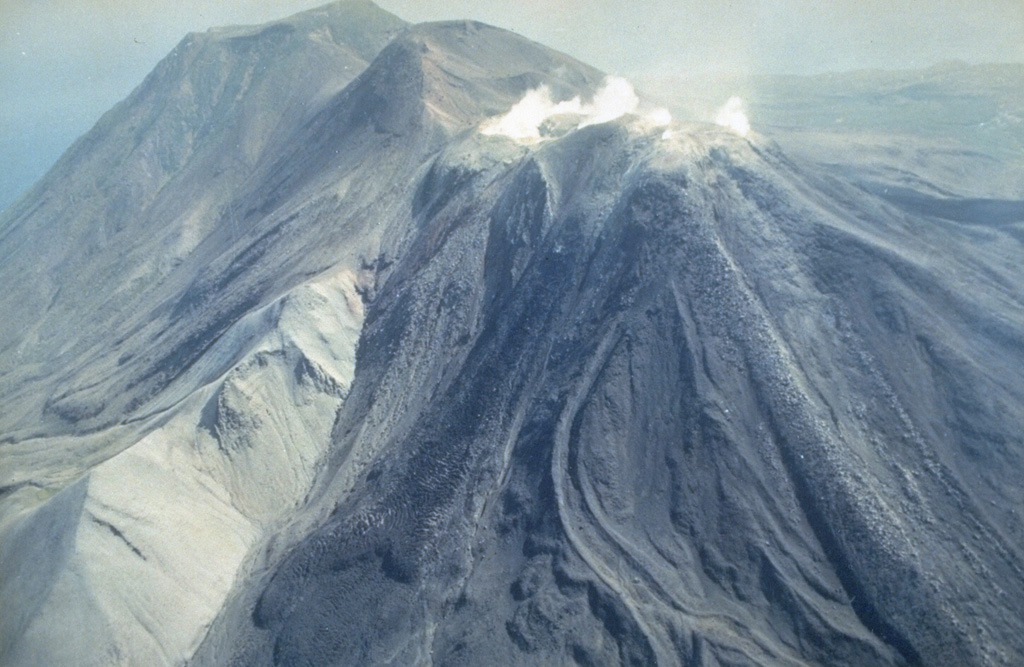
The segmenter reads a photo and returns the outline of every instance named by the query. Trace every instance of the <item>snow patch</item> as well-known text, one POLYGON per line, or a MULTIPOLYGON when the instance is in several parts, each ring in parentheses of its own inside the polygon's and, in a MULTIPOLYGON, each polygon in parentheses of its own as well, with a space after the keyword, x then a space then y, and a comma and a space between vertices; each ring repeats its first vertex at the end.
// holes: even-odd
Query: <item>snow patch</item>
MULTIPOLYGON (((579 96, 557 102, 553 100, 550 88, 546 84, 530 90, 506 114, 489 119, 481 127, 481 132, 486 135, 501 135, 520 141, 541 140, 546 123, 553 123, 571 130, 611 121, 626 115, 637 114, 642 104, 632 84, 623 77, 607 76, 591 101, 585 104, 579 96)), ((672 119, 668 109, 654 108, 643 112, 642 117, 645 124, 655 127, 667 126, 672 119)))

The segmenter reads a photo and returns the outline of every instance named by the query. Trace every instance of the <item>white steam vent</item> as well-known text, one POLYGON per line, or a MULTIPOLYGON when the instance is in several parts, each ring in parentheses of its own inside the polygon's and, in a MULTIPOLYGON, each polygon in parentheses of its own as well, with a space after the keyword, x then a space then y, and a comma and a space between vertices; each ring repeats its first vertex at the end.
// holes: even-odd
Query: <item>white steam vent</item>
MULTIPOLYGON (((489 119, 481 127, 481 133, 488 135, 503 135, 519 141, 540 140, 542 133, 542 128, 547 121, 559 122, 568 129, 576 129, 613 120, 629 114, 636 114, 641 103, 631 83, 627 79, 608 75, 594 95, 592 102, 584 103, 579 96, 557 103, 553 101, 550 88, 544 85, 530 91, 504 115, 489 119)), ((664 108, 655 108, 644 113, 644 119, 650 126, 659 127, 671 123, 671 114, 664 108)))
POLYGON ((741 136, 745 137, 749 134, 751 127, 745 109, 743 99, 733 95, 717 113, 715 119, 715 123, 721 126, 728 128, 741 136))

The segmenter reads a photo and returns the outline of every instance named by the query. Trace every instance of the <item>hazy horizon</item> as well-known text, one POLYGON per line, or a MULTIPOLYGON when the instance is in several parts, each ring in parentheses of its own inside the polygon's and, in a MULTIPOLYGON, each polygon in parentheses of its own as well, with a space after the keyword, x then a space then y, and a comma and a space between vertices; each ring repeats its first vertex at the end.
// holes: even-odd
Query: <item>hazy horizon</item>
MULTIPOLYGON (((868 68, 917 69, 953 59, 969 62, 1024 62, 1024 4, 1013 0, 988 0, 965 6, 957 0, 939 0, 924 7, 912 0, 860 0, 837 7, 797 0, 770 3, 754 0, 710 4, 696 0, 652 0, 626 5, 606 0, 500 2, 496 0, 454 0, 441 4, 399 0, 381 0, 376 4, 410 22, 468 18, 510 29, 615 74, 630 77, 784 73, 807 74, 868 68)), ((186 33, 223 25, 261 23, 326 4, 319 0, 228 0, 211 6, 198 0, 155 1, 63 0, 41 3, 30 0, 0 0, 0 96, 6 103, 0 110, 0 153, 6 165, 0 176, 0 210, 38 180, 74 140, 86 132, 106 110, 125 97, 186 33)))

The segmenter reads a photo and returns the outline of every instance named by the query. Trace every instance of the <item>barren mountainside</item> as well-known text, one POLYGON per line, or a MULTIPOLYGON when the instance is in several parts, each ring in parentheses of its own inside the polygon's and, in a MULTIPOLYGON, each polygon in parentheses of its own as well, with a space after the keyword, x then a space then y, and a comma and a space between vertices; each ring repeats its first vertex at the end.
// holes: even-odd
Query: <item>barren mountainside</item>
POLYGON ((679 665, 1018 664, 1024 659, 1024 487, 1019 483, 1024 453, 1024 202, 927 186, 934 172, 907 164, 899 193, 872 185, 860 163, 829 168, 760 134, 667 119, 622 81, 515 34, 471 21, 409 26, 368 2, 347 0, 265 26, 216 30, 187 37, 132 94, 71 148, 39 185, 0 217, 0 430, 0 662, 6 665, 647 664, 679 665), (529 115, 546 94, 558 113, 529 115))

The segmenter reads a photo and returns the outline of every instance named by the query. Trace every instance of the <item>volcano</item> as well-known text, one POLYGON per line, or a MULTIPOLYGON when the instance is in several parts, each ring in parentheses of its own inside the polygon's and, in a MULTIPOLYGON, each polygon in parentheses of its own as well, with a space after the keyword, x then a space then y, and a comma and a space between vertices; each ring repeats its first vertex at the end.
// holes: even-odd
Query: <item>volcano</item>
POLYGON ((347 0, 270 24, 189 35, 142 84, 68 151, 42 181, 0 217, 0 606, 0 661, 9 665, 579 664, 584 665, 1019 664, 1024 658, 1024 459, 1024 202, 939 192, 914 179, 897 192, 790 155, 768 136, 670 120, 620 80, 510 32, 471 21, 409 25, 368 2, 347 0), (525 114, 538 99, 551 102, 550 113, 525 114))

